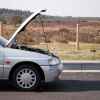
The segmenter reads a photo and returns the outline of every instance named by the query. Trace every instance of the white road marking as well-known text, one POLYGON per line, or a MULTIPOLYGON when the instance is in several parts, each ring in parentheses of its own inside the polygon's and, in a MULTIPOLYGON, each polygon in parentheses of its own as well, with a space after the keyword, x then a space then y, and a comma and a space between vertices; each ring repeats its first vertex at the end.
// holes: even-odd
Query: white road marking
POLYGON ((63 73, 81 73, 79 72, 86 73, 95 73, 100 72, 100 70, 63 70, 63 73))
POLYGON ((86 63, 95 64, 100 64, 100 60, 90 61, 83 61, 85 60, 81 61, 77 61, 74 60, 70 61, 62 61, 62 63, 68 64, 66 63, 70 64, 68 63, 73 64, 73 63, 76 64, 81 64, 83 63, 88 64, 86 63))

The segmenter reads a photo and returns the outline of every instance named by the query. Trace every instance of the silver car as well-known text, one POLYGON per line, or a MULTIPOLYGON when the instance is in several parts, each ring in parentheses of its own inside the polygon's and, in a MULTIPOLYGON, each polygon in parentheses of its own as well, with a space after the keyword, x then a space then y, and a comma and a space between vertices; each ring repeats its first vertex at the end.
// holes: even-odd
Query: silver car
POLYGON ((35 89, 40 86, 41 83, 44 82, 49 82, 54 80, 58 78, 62 70, 63 66, 61 63, 60 59, 58 57, 51 53, 40 49, 30 48, 32 47, 23 46, 16 44, 13 42, 16 36, 31 20, 35 19, 36 16, 40 14, 40 13, 44 11, 45 10, 41 10, 34 13, 25 20, 21 25, 15 32, 9 40, 6 39, 2 37, 0 37, 0 79, 9 80, 11 81, 12 85, 14 85, 17 89, 24 90, 31 90, 35 89))

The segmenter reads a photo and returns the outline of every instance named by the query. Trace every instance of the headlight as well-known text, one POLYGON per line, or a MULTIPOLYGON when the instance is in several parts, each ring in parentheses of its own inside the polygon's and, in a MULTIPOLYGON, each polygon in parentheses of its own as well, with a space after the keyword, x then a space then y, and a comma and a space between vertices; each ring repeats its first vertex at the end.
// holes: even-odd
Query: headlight
POLYGON ((56 65, 60 63, 60 60, 57 58, 55 57, 49 60, 49 65, 56 65))

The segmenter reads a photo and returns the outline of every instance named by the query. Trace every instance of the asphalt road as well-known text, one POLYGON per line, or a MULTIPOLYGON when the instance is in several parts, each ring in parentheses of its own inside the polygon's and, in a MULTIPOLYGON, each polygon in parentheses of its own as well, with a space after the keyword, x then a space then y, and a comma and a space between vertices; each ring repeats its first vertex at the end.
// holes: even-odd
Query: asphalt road
POLYGON ((64 70, 100 70, 100 61, 65 61, 63 62, 64 66, 64 70))
POLYGON ((36 91, 25 92, 23 91, 16 91, 16 89, 10 86, 8 82, 6 81, 0 81, 0 100, 100 100, 100 73, 62 73, 60 77, 60 80, 56 80, 56 81, 50 83, 44 84, 40 90, 36 91))

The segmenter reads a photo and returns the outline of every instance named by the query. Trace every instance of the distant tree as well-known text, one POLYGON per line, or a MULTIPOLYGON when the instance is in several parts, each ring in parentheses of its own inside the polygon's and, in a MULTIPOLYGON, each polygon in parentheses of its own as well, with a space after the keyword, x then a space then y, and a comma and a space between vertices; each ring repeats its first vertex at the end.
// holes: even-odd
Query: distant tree
POLYGON ((59 32, 70 33, 70 30, 66 28, 63 28, 59 29, 59 32))
POLYGON ((5 25, 6 21, 3 17, 2 17, 0 17, 0 22, 4 23, 5 25))
POLYGON ((14 24, 18 24, 22 22, 22 18, 19 16, 13 16, 12 19, 14 24))
POLYGON ((8 24, 12 24, 16 25, 21 23, 22 22, 22 18, 19 16, 11 16, 13 17, 8 17, 6 20, 7 25, 8 24))

